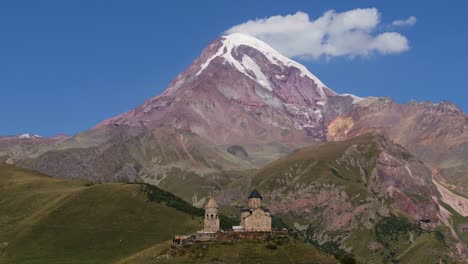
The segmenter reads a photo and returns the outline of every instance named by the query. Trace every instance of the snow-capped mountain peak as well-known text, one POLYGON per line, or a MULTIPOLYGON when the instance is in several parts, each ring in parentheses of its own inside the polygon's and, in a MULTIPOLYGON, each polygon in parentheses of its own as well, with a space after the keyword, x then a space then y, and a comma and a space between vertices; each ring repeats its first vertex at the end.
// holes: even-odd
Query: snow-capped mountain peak
POLYGON ((24 139, 28 139, 43 138, 40 136, 35 134, 31 134, 27 133, 25 134, 21 134, 17 136, 19 138, 24 139))
POLYGON ((169 126, 192 132, 221 144, 239 142, 247 140, 257 141, 260 137, 265 140, 281 139, 296 133, 321 140, 325 140, 325 124, 358 102, 360 98, 349 95, 341 96, 327 87, 303 65, 286 57, 264 42, 248 35, 237 33, 216 38, 188 68, 174 79, 162 94, 148 100, 140 107, 107 120, 96 126, 113 125, 124 125, 132 127, 144 126, 150 128, 169 126))
MULTIPOLYGON (((326 97, 324 91, 325 85, 303 65, 293 60, 286 57, 264 42, 252 36, 240 33, 236 33, 220 37, 222 38, 222 46, 218 48, 217 52, 210 57, 202 64, 200 70, 196 73, 197 76, 202 73, 213 60, 218 57, 224 58, 226 62, 234 66, 236 69, 245 74, 250 78, 255 79, 246 72, 253 72, 257 78, 256 80, 264 87, 271 91, 271 89, 264 77, 265 75, 259 69, 258 65, 247 55, 243 55, 242 62, 233 57, 233 51, 241 46, 247 46, 255 49, 263 54, 268 59, 271 64, 280 66, 281 67, 293 67, 299 70, 301 74, 301 77, 307 77, 314 81, 314 82, 318 87, 319 92, 322 97, 326 97)), ((277 78, 281 78, 281 76, 277 76, 277 78)))

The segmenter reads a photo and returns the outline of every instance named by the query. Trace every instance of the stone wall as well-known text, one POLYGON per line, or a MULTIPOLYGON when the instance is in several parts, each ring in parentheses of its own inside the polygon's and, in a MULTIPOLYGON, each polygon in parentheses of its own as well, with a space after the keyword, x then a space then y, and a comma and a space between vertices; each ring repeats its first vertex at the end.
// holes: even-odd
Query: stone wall
POLYGON ((195 240, 190 238, 186 240, 184 244, 188 241, 210 241, 214 242, 219 241, 224 241, 247 240, 268 240, 280 237, 289 237, 290 235, 288 231, 282 231, 260 232, 244 232, 228 231, 226 232, 218 232, 214 233, 206 232, 197 232, 195 240))
POLYGON ((245 231, 271 231, 271 218, 263 209, 259 208, 258 208, 254 210, 253 210, 250 216, 245 217, 244 221, 244 227, 245 231))

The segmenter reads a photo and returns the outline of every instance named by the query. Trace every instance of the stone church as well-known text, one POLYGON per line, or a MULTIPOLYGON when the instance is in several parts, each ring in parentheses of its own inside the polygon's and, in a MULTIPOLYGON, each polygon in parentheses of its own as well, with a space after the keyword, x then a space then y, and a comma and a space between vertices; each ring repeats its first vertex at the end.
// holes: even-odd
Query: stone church
MULTIPOLYGON (((241 209, 241 221, 240 225, 241 229, 237 231, 262 232, 269 232, 272 230, 271 225, 272 222, 270 212, 268 209, 262 206, 262 200, 263 198, 257 190, 253 190, 248 199, 248 208, 241 209)), ((198 237, 206 240, 214 237, 216 233, 220 231, 219 209, 216 201, 214 197, 211 197, 205 207, 204 226, 203 231, 198 232, 198 237)))
POLYGON ((263 198, 257 190, 253 190, 251 194, 249 195, 248 200, 248 208, 242 209, 241 214, 241 225, 244 231, 257 231, 268 232, 272 230, 271 226, 272 222, 270 213, 269 209, 262 206, 262 200, 263 198))

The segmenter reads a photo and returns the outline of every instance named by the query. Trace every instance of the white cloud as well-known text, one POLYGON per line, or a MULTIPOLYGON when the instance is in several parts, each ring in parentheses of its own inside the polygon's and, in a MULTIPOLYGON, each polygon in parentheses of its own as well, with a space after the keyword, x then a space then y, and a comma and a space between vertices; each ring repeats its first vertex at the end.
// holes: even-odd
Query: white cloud
POLYGON ((316 59, 322 57, 331 57, 344 56, 349 57, 366 56, 376 52, 384 54, 391 54, 400 53, 408 50, 409 46, 407 38, 399 33, 393 32, 385 32, 377 34, 375 32, 380 24, 380 12, 374 8, 356 9, 340 13, 330 10, 315 20, 311 20, 308 14, 301 12, 284 16, 279 15, 261 19, 251 20, 228 29, 225 33, 245 33, 263 40, 285 55, 291 57, 299 57, 303 59, 316 59))
POLYGON ((396 20, 392 22, 392 25, 395 26, 413 26, 417 21, 416 17, 412 16, 405 20, 396 20))

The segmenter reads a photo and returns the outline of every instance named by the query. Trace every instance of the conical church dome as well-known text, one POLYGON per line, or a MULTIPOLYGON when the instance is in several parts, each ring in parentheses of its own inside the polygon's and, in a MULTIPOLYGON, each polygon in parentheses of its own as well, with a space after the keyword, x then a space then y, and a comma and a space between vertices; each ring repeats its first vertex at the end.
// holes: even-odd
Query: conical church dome
POLYGON ((249 196, 248 199, 255 198, 263 199, 263 198, 259 192, 258 192, 255 188, 249 196))
POLYGON ((214 197, 210 197, 210 198, 206 206, 204 207, 207 208, 218 208, 218 207, 217 203, 214 197))

